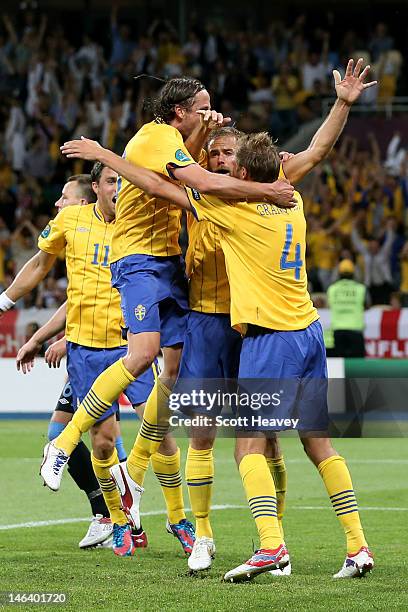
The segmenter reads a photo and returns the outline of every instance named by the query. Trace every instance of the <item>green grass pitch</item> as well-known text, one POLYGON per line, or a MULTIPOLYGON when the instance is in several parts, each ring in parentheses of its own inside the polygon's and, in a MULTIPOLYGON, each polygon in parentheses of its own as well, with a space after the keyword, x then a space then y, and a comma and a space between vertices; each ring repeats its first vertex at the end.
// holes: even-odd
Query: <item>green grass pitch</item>
MULTIPOLYGON (((38 469, 47 426, 45 421, 17 421, 0 421, 1 486, 0 491, 0 591, 67 592, 68 604, 52 606, 7 606, 2 609, 116 610, 158 611, 307 610, 347 611, 408 609, 407 577, 408 459, 406 439, 338 440, 335 444, 338 451, 348 459, 368 540, 375 555, 376 567, 374 572, 363 580, 335 581, 330 577, 342 564, 345 552, 343 533, 330 506, 322 483, 314 467, 309 463, 296 439, 283 439, 282 444, 286 459, 289 479, 285 523, 285 534, 292 560, 293 576, 277 579, 264 575, 247 584, 222 584, 221 579, 224 572, 246 559, 252 551, 252 540, 257 546, 257 534, 244 498, 243 490, 232 456, 232 440, 219 439, 215 448, 216 472, 213 505, 220 507, 212 513, 217 553, 212 569, 202 577, 188 576, 186 560, 177 541, 165 532, 164 504, 159 486, 150 472, 146 479, 142 510, 147 513, 142 522, 149 537, 149 548, 141 551, 133 558, 118 559, 107 548, 81 552, 77 546, 88 525, 85 521, 27 528, 3 528, 20 523, 88 517, 88 502, 65 473, 61 491, 53 493, 41 486, 38 469)), ((130 449, 136 430, 135 422, 127 420, 122 425, 126 447, 130 449)), ((180 439, 184 462, 186 451, 186 439, 180 439)))

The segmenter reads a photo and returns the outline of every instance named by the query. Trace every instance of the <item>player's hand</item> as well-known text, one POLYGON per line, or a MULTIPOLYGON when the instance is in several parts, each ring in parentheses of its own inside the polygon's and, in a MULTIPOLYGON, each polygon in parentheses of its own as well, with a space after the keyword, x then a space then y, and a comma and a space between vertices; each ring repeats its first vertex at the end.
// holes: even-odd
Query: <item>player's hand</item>
POLYGON ((47 350, 45 354, 45 360, 49 367, 50 368, 59 368, 62 359, 66 354, 66 341, 65 337, 57 341, 52 344, 47 350))
POLYGON ((41 348, 41 344, 31 339, 22 346, 19 350, 17 354, 16 361, 17 370, 22 372, 24 374, 29 373, 34 366, 34 358, 39 352, 41 348))
POLYGON ((231 117, 225 117, 220 113, 219 113, 214 110, 199 110, 195 112, 200 115, 201 125, 204 128, 209 131, 227 125, 231 122, 231 117))
POLYGON ((287 179, 280 179, 272 183, 265 185, 265 200, 266 200, 280 207, 285 208, 293 208, 297 203, 294 193, 294 188, 287 179))
POLYGON ((98 142, 81 136, 81 140, 74 140, 66 142, 60 147, 61 153, 68 158, 79 158, 90 161, 97 160, 100 153, 103 148, 98 142))
POLYGON ((364 82, 370 70, 370 65, 368 65, 361 71, 364 59, 360 58, 354 68, 354 60, 350 59, 347 65, 345 76, 342 80, 339 71, 333 69, 333 74, 335 83, 335 87, 338 99, 342 100, 349 105, 353 104, 359 97, 364 90, 377 84, 377 81, 373 81, 366 83, 364 82))
POLYGON ((280 151, 279 154, 280 159, 282 163, 283 163, 293 158, 295 155, 294 153, 290 153, 285 151, 280 151))

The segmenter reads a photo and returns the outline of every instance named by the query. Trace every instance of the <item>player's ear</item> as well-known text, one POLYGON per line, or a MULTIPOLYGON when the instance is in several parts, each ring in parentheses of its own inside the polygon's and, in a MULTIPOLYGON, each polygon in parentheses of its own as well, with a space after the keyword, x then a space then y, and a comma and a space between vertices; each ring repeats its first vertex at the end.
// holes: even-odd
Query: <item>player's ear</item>
POLYGON ((238 178, 240 178, 242 180, 248 180, 249 174, 246 168, 242 167, 239 167, 238 170, 238 178))
POLYGON ((176 105, 175 104, 174 111, 178 119, 183 119, 185 115, 185 110, 182 106, 176 105))

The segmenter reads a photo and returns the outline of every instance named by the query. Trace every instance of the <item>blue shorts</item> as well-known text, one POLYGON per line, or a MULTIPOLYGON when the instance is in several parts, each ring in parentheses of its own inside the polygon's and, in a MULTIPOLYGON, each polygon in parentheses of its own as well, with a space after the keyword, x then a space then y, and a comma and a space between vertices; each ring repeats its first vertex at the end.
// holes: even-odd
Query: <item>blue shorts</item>
POLYGON ((111 264, 112 286, 119 291, 121 298, 121 306, 126 328, 133 334, 148 332, 159 332, 161 336, 161 346, 165 347, 183 343, 184 339, 188 309, 188 302, 187 291, 188 287, 183 257, 179 256, 165 257, 158 257, 139 254, 135 254, 123 258, 111 264))
MULTIPOLYGON (((174 392, 190 392, 192 387, 198 389, 202 388, 207 391, 213 391, 221 387, 224 392, 236 391, 236 381, 238 374, 242 338, 238 332, 231 328, 230 316, 226 314, 211 314, 192 311, 188 314, 187 327, 179 371, 179 377, 174 392)), ((204 413, 211 417, 220 413, 223 406, 215 405, 210 412, 205 406, 196 406, 191 410, 195 413, 204 413)))
MULTIPOLYGON (((127 346, 107 349, 88 348, 71 342, 67 342, 67 369, 72 390, 74 411, 78 405, 82 401, 96 379, 102 372, 119 359, 125 356, 127 351, 127 346)), ((147 399, 151 391, 154 384, 154 378, 153 369, 149 368, 135 381, 130 384, 126 389, 124 393, 132 405, 136 405, 144 403, 147 399)), ((102 416, 97 422, 105 420, 113 414, 119 409, 119 404, 116 400, 112 405, 102 416)))
POLYGON ((243 341, 239 371, 240 398, 239 415, 249 417, 249 430, 280 430, 294 428, 300 431, 326 431, 328 427, 328 414, 327 395, 328 381, 326 355, 322 329, 318 320, 305 329, 296 331, 269 331, 253 327, 243 341), (294 420, 298 419, 298 423, 283 422, 285 419, 294 420), (242 398, 249 402, 243 406, 242 398), (256 401, 252 400, 255 393, 256 401), (260 394, 266 394, 263 399, 260 394), (266 421, 261 422, 258 417, 266 421))

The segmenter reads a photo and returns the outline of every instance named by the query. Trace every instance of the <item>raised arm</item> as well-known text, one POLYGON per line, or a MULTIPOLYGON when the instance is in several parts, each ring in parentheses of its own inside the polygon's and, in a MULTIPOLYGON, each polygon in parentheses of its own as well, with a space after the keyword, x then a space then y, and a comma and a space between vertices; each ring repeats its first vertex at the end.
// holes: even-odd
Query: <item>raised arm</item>
POLYGON ((364 90, 375 85, 376 81, 365 83, 364 81, 370 69, 369 64, 361 71, 364 59, 359 59, 353 71, 354 62, 351 58, 348 63, 344 79, 337 70, 333 70, 337 99, 328 116, 314 136, 308 149, 297 154, 282 165, 286 176, 293 184, 299 181, 328 155, 342 132, 348 117, 351 106, 359 97, 364 90))
POLYGON ((142 167, 134 165, 111 151, 102 147, 95 141, 81 137, 81 140, 77 140, 66 143, 61 147, 62 153, 69 157, 78 157, 89 160, 97 160, 113 170, 130 182, 153 196, 167 200, 176 205, 187 210, 191 209, 189 201, 183 188, 165 179, 160 175, 152 171, 142 167))
POLYGON ((354 223, 351 234, 351 238, 352 244, 355 250, 364 256, 368 254, 368 250, 361 238, 360 234, 359 233, 355 224, 354 223))
POLYGON ((222 174, 213 173, 208 171, 196 164, 185 167, 173 169, 173 173, 176 178, 187 185, 203 193, 211 194, 225 199, 236 200, 250 198, 269 201, 283 207, 295 205, 294 190, 291 184, 286 180, 278 180, 273 183, 261 183, 249 181, 244 181, 222 174))
MULTIPOLYGON (((286 180, 279 180, 272 183, 259 183, 239 180, 226 175, 208 172, 197 164, 192 164, 186 167, 173 169, 173 174, 183 183, 204 193, 213 194, 226 199, 234 199, 255 198, 262 200, 266 199, 280 206, 292 206, 296 204, 293 186, 286 180)), ((134 165, 121 158, 110 151, 101 147, 97 142, 81 137, 81 140, 68 141, 61 148, 61 152, 68 157, 99 161, 116 171, 122 176, 145 191, 153 196, 163 198, 183 208, 189 209, 187 202, 181 203, 182 199, 176 185, 172 185, 173 188, 170 195, 170 183, 151 171, 134 165), (164 195, 165 191, 169 195, 164 195)))
POLYGON ((17 300, 24 296, 34 289, 45 277, 55 262, 56 256, 40 250, 37 254, 32 257, 23 267, 7 290, 0 294, 0 316, 6 311, 13 307, 17 300))

